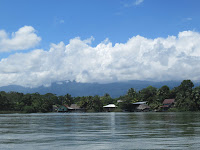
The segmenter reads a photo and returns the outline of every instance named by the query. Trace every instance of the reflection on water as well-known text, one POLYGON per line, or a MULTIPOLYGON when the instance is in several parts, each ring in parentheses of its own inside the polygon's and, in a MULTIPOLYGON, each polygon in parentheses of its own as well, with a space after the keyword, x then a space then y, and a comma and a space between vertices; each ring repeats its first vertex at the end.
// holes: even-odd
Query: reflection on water
POLYGON ((200 113, 193 113, 189 112, 187 113, 59 113, 37 114, 0 114, 0 149, 35 149, 56 149, 60 150, 71 149, 75 150, 82 149, 106 150, 115 149, 200 149, 200 119, 199 117, 200 113))

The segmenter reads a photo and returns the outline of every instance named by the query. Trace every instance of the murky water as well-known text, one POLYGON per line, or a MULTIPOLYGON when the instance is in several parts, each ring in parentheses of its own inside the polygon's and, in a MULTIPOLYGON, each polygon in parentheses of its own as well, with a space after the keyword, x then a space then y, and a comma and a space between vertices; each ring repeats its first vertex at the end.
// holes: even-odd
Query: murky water
POLYGON ((186 113, 59 113, 37 114, 0 114, 0 149, 7 150, 11 149, 30 150, 42 149, 55 150, 67 150, 65 149, 80 150, 86 149, 93 150, 109 150, 149 149, 200 149, 200 113, 193 113, 190 112, 186 113))

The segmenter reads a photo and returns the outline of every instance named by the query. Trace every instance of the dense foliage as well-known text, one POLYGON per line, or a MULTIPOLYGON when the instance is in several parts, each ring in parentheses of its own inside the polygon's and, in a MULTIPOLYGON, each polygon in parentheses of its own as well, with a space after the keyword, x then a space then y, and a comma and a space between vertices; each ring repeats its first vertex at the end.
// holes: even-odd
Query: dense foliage
POLYGON ((7 93, 3 91, 0 92, 0 111, 15 111, 31 113, 38 112, 52 112, 52 105, 62 105, 64 104, 69 106, 72 104, 78 104, 82 108, 86 109, 88 111, 99 112, 103 111, 103 106, 112 103, 118 105, 118 111, 124 110, 128 111, 132 111, 132 103, 140 101, 147 101, 148 105, 154 110, 159 110, 162 103, 164 99, 175 98, 175 109, 178 111, 200 111, 200 87, 195 87, 191 80, 183 80, 181 85, 170 90, 168 86, 165 85, 158 89, 154 87, 149 86, 137 92, 132 87, 128 90, 126 95, 121 96, 118 98, 114 99, 107 93, 103 96, 93 96, 73 97, 69 94, 62 96, 56 96, 55 94, 49 93, 42 95, 38 93, 29 94, 25 94, 16 92, 9 92, 7 93))

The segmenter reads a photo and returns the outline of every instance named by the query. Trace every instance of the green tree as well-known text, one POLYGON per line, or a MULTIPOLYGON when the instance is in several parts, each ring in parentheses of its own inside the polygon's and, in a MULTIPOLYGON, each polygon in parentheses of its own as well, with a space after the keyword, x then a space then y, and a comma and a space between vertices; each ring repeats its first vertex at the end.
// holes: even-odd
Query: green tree
POLYGON ((69 94, 66 94, 65 97, 64 103, 62 104, 66 104, 70 106, 70 105, 74 103, 73 97, 69 94))
POLYGON ((10 110, 11 108, 10 107, 11 105, 9 101, 6 96, 1 96, 0 94, 0 110, 10 110))
POLYGON ((88 109, 88 99, 87 98, 83 96, 84 97, 80 97, 78 104, 81 108, 88 109))
POLYGON ((182 81, 180 86, 178 88, 177 86, 176 102, 176 106, 179 110, 184 111, 191 111, 193 110, 194 102, 192 97, 192 93, 193 89, 192 89, 194 85, 192 81, 190 80, 185 80, 183 81, 182 81))
POLYGON ((127 95, 133 99, 137 97, 137 92, 134 90, 136 89, 130 88, 127 93, 127 95))
POLYGON ((38 93, 33 93, 31 98, 32 100, 32 105, 31 106, 33 107, 26 107, 26 111, 30 111, 28 112, 33 111, 32 108, 34 109, 34 112, 42 112, 43 98, 44 100, 43 96, 38 93))
POLYGON ((93 100, 93 104, 92 108, 95 112, 99 112, 103 111, 103 105, 101 101, 99 96, 97 95, 93 97, 92 102, 93 100))
POLYGON ((163 86, 159 89, 158 88, 157 94, 157 98, 160 103, 162 103, 164 99, 165 99, 169 98, 170 92, 170 90, 168 86, 165 85, 163 86))
POLYGON ((103 95, 100 99, 101 100, 103 105, 106 105, 114 103, 114 98, 113 100, 107 92, 105 95, 104 93, 104 97, 103 95))
POLYGON ((189 92, 191 94, 192 93, 192 89, 194 86, 193 82, 190 80, 184 80, 180 83, 182 84, 178 87, 179 92, 189 92))
POLYGON ((139 92, 140 100, 143 101, 147 101, 149 105, 150 104, 154 102, 155 99, 156 101, 156 97, 157 89, 155 87, 149 86, 148 87, 143 89, 139 92))
POLYGON ((200 109, 200 85, 199 87, 195 87, 192 92, 192 96, 193 104, 191 105, 191 109, 194 111, 199 111, 200 109))

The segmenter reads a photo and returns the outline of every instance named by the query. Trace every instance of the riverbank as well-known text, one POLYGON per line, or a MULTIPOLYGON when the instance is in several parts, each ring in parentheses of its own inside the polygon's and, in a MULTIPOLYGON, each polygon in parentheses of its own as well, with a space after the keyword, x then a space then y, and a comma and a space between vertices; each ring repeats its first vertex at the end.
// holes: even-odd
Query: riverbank
POLYGON ((16 111, 0 111, 0 114, 10 114, 21 113, 22 114, 26 112, 16 111))

